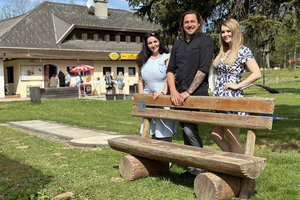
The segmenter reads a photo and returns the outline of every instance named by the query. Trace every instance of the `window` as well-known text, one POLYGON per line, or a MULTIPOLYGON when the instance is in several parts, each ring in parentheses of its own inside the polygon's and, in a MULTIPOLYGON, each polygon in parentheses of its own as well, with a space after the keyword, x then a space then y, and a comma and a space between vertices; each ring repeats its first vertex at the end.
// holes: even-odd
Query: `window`
POLYGON ((105 38, 104 33, 99 33, 99 35, 98 40, 101 41, 105 41, 105 38))
POLYGON ((135 35, 131 35, 130 38, 130 42, 134 43, 135 41, 136 43, 136 36, 135 35))
POLYGON ((113 42, 116 41, 116 35, 114 34, 110 34, 110 36, 109 41, 113 42))
POLYGON ((87 40, 90 41, 94 41, 94 33, 90 32, 88 33, 87 34, 87 40))
POLYGON ((120 35, 120 42, 126 42, 126 36, 124 35, 120 35))
POLYGON ((106 72, 111 72, 111 67, 103 67, 103 74, 105 77, 106 72))
POLYGON ((128 70, 128 75, 131 76, 135 76, 136 74, 136 68, 134 67, 129 67, 128 70))
POLYGON ((129 93, 132 94, 137 93, 138 92, 138 88, 137 84, 133 84, 135 85, 130 85, 129 88, 129 93))
POLYGON ((75 40, 82 40, 82 33, 80 32, 76 32, 74 33, 75 37, 75 40))
POLYGON ((124 67, 117 67, 117 74, 118 76, 119 72, 122 72, 124 76, 124 67))
POLYGON ((14 83, 14 72, 13 67, 8 67, 6 68, 7 72, 7 83, 14 83))

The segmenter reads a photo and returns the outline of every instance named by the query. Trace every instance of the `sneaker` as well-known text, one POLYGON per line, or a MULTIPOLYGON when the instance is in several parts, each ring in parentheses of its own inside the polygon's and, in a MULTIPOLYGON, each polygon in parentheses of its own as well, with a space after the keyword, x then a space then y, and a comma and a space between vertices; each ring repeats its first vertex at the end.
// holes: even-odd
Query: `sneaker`
POLYGON ((189 167, 189 169, 187 171, 193 175, 196 176, 201 173, 204 173, 206 171, 203 169, 199 168, 189 167))

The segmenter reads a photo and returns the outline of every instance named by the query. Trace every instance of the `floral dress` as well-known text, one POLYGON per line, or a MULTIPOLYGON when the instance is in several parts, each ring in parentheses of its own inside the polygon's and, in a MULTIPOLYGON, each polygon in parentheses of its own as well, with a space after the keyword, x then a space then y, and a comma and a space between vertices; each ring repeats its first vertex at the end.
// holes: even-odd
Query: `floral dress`
POLYGON ((215 86, 214 95, 214 96, 227 97, 243 97, 244 93, 242 89, 235 90, 229 89, 225 90, 224 85, 224 84, 229 82, 233 83, 237 83, 237 84, 241 82, 242 76, 245 71, 245 63, 249 60, 254 58, 253 54, 249 48, 243 45, 239 49, 238 53, 237 58, 233 64, 232 66, 227 66, 229 65, 225 63, 225 58, 221 59, 219 65, 215 67, 215 71, 217 72, 217 78, 215 86))

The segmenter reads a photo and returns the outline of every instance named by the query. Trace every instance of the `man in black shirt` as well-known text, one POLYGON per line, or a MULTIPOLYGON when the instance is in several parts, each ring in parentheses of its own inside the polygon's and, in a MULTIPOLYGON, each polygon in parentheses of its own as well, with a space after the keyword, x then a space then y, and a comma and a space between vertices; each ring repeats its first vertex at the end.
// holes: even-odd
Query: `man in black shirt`
MULTIPOLYGON (((208 96, 208 76, 209 70, 213 56, 213 42, 210 37, 200 33, 202 27, 203 21, 200 15, 195 11, 188 11, 182 14, 180 22, 180 26, 182 38, 175 42, 172 48, 171 55, 167 71, 167 78, 170 90, 171 99, 174 105, 182 105, 189 96, 194 95, 208 96)), ((198 132, 197 124, 181 122, 180 124, 183 129, 184 144, 203 148, 203 144, 198 132)))

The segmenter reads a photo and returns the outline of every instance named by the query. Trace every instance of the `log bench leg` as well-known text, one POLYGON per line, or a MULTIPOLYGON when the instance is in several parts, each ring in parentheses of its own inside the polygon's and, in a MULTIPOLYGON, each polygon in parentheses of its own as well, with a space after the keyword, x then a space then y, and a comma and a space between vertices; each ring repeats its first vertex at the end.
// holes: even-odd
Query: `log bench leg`
POLYGON ((246 179, 241 179, 241 191, 239 197, 241 200, 245 200, 248 199, 251 195, 255 193, 255 187, 256 183, 255 180, 251 179, 248 179, 244 178, 246 179))
POLYGON ((240 178, 223 174, 216 174, 209 172, 199 174, 195 179, 194 184, 194 188, 195 196, 196 194, 198 200, 221 200, 230 199, 235 197, 239 194, 240 190, 240 178))
POLYGON ((131 155, 126 155, 120 160, 119 165, 119 171, 124 180, 128 180, 130 181, 149 176, 157 176, 162 174, 168 172, 169 168, 169 163, 153 160, 139 157, 131 155))
MULTIPOLYGON (((248 199, 249 197, 250 196, 255 193, 255 187, 256 183, 255 180, 244 178, 246 179, 242 179, 241 184, 241 191, 239 197, 241 199, 248 199)), ((252 130, 248 130, 247 133, 246 143, 245 150, 245 155, 253 156, 254 155, 255 147, 256 136, 254 132, 252 130)))

